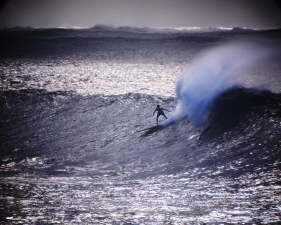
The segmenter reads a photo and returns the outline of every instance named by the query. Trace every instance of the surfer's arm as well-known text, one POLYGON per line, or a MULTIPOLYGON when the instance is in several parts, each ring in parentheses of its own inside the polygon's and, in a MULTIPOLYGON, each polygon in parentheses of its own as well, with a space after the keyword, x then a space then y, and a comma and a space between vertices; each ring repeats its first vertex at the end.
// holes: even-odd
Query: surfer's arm
POLYGON ((166 109, 163 108, 161 109, 169 112, 172 112, 166 109))
POLYGON ((157 109, 156 108, 154 112, 153 113, 153 117, 155 113, 157 109))

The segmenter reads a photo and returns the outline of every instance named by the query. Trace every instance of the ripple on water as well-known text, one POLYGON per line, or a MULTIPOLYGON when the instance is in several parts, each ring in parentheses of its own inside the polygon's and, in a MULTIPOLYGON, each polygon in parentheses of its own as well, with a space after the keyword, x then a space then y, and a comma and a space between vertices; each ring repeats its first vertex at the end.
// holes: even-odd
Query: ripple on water
MULTIPOLYGON (((191 176, 186 172, 174 175, 161 175, 143 179, 129 179, 124 176, 76 177, 20 178, 5 178, 1 183, 2 191, 14 189, 14 197, 2 195, 1 202, 6 204, 6 220, 13 224, 20 224, 22 220, 26 223, 83 223, 94 224, 115 223, 151 224, 156 223, 160 224, 173 223, 217 223, 222 221, 233 224, 250 223, 272 223, 280 221, 281 205, 281 186, 275 183, 265 183, 264 176, 274 179, 279 178, 269 173, 264 173, 263 176, 250 174, 246 174, 238 178, 215 177, 211 178, 191 176)), ((189 173, 203 173, 197 168, 197 172, 189 171, 189 173)))

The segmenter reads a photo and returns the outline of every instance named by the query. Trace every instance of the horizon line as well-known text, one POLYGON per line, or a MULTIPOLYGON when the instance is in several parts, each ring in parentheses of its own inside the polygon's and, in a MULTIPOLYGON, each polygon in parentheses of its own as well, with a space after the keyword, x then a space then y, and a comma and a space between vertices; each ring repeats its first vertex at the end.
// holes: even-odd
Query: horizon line
POLYGON ((97 28, 119 29, 130 28, 134 29, 143 30, 148 29, 158 31, 180 31, 178 32, 185 31, 197 31, 210 30, 208 31, 215 30, 219 30, 223 31, 223 30, 227 31, 234 30, 251 30, 255 31, 270 30, 276 30, 281 29, 281 27, 268 27, 262 28, 242 27, 238 26, 230 27, 215 26, 217 27, 210 26, 206 27, 207 26, 198 27, 200 26, 185 26, 173 27, 169 26, 165 27, 161 26, 162 27, 156 27, 142 26, 144 27, 136 26, 125 25, 119 26, 115 25, 99 24, 95 24, 95 25, 87 27, 73 26, 63 26, 51 27, 53 26, 47 27, 17 26, 4 26, 0 27, 0 29, 62 29, 83 30, 87 30, 97 28))

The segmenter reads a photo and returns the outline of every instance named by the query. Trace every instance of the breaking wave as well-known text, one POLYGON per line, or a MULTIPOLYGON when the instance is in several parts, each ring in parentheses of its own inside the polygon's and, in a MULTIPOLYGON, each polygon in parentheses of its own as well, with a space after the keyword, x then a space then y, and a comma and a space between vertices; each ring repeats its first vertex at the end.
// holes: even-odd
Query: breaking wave
POLYGON ((189 68, 185 70, 180 78, 179 78, 176 89, 177 97, 179 101, 177 107, 170 120, 165 123, 167 124, 170 122, 179 120, 186 116, 189 118, 193 125, 200 126, 204 124, 209 112, 213 105, 215 100, 221 93, 237 83, 238 78, 244 75, 249 70, 266 59, 272 52, 271 48, 262 47, 247 43, 232 43, 212 49, 202 54, 189 68))
MULTIPOLYGON (((162 98, 154 96, 135 94, 130 94, 115 96, 96 96, 83 97, 72 93, 58 92, 47 92, 43 90, 33 90, 10 91, 1 93, 1 132, 2 165, 7 165, 4 171, 15 170, 21 171, 23 160, 28 157, 41 157, 41 163, 33 166, 37 169, 58 168, 71 161, 72 163, 91 160, 107 164, 112 168, 119 165, 149 166, 149 171, 141 170, 141 173, 157 173, 182 168, 204 164, 213 165, 209 162, 211 155, 201 150, 214 141, 224 146, 223 151, 216 153, 215 157, 223 157, 227 155, 228 159, 234 157, 237 152, 261 151, 269 146, 275 153, 268 152, 262 153, 267 155, 264 160, 271 162, 280 151, 281 95, 255 89, 248 89, 241 87, 233 87, 218 94, 212 104, 212 108, 203 127, 198 130, 185 118, 162 129, 153 129, 149 132, 143 130, 155 125, 155 118, 151 117, 156 103, 168 109, 172 109, 176 103, 175 98, 162 98), (257 145, 257 141, 265 137, 268 137, 266 144, 257 145), (183 156, 185 160, 178 164, 178 162, 183 156), (236 148, 238 139, 240 147, 236 148), (9 168, 10 163, 13 163, 13 167, 9 168), (186 154, 190 158, 185 158, 186 154), (175 163, 167 163, 171 161, 175 163)), ((245 160, 251 160, 250 155, 246 155, 245 160)), ((207 151, 215 151, 212 147, 207 151)), ((102 174, 102 169, 98 172, 102 174)))

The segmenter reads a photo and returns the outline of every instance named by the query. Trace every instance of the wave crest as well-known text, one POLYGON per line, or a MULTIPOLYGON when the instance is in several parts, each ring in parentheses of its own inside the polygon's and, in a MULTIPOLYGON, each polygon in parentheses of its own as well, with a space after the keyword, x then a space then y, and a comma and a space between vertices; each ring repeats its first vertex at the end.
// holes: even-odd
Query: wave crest
POLYGON ((262 47, 247 43, 229 43, 229 44, 209 50, 203 54, 187 69, 183 73, 177 82, 176 91, 178 102, 177 108, 174 112, 169 122, 182 119, 183 117, 188 116, 192 124, 196 126, 200 126, 204 124, 215 100, 221 93, 232 86, 237 84, 239 77, 259 63, 272 53, 269 48, 262 47))

